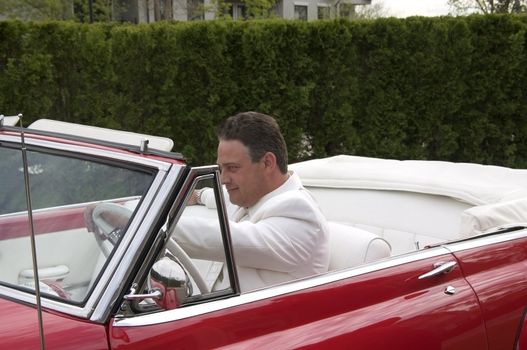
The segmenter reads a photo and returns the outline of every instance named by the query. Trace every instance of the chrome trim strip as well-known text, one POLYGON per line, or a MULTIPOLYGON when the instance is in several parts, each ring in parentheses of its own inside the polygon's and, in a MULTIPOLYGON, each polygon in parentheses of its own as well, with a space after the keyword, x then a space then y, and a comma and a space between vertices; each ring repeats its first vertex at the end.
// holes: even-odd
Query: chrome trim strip
POLYGON ((224 245, 225 256, 229 266, 228 271, 229 279, 233 288, 234 293, 238 295, 241 294, 241 288, 238 275, 237 267, 233 250, 232 238, 231 236, 229 222, 224 194, 220 178, 219 168, 215 168, 214 177, 216 182, 214 188, 217 206, 220 222, 221 229, 224 245))
MULTIPOLYGON (((70 144, 66 144, 45 140, 26 138, 26 145, 36 146, 65 152, 76 153, 106 158, 112 160, 118 160, 156 168, 165 171, 169 171, 170 163, 160 161, 140 156, 113 151, 70 144)), ((18 137, 7 135, 0 135, 0 141, 4 141, 19 144, 20 142, 18 137)))
POLYGON ((466 250, 477 248, 488 245, 500 243, 523 238, 527 237, 527 228, 524 228, 513 231, 505 233, 496 232, 491 234, 485 235, 476 236, 470 239, 456 242, 452 242, 445 246, 450 252, 454 253, 466 250))
POLYGON ((113 323, 114 327, 134 327, 151 325, 175 321, 209 313, 279 296, 308 289, 343 280, 352 277, 396 266, 423 259, 431 258, 449 253, 449 251, 441 246, 418 252, 402 255, 373 263, 342 271, 331 272, 318 276, 279 285, 269 288, 243 294, 226 299, 207 302, 201 304, 184 307, 177 309, 127 318, 115 319, 113 323))
POLYGON ((186 167, 183 165, 174 165, 171 170, 162 178, 156 178, 155 191, 149 191, 143 202, 145 203, 139 210, 136 217, 142 218, 142 222, 136 222, 134 226, 130 228, 132 234, 126 235, 128 240, 121 242, 111 263, 106 270, 93 295, 97 296, 102 293, 100 301, 96 306, 90 319, 95 322, 105 322, 108 318, 112 308, 117 300, 123 286, 123 281, 130 277, 131 266, 135 266, 141 262, 137 262, 139 253, 144 250, 145 243, 149 230, 140 228, 149 228, 153 226, 157 218, 157 214, 162 210, 166 200, 170 194, 172 187, 166 184, 173 185, 179 177, 181 170, 186 167))
MULTIPOLYGON (((64 302, 51 299, 48 299, 45 295, 41 295, 42 307, 50 309, 69 314, 70 315, 83 317, 80 315, 84 314, 84 308, 73 305, 65 304, 64 302)), ((26 292, 17 289, 1 285, 0 286, 0 295, 26 303, 32 305, 36 305, 35 298, 35 294, 26 292)))

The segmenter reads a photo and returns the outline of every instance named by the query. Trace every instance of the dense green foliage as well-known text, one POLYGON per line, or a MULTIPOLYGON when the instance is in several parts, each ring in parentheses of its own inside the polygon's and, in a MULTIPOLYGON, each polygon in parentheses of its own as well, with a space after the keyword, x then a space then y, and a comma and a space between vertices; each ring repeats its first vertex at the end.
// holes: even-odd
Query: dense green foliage
POLYGON ((257 110, 277 117, 288 142, 291 161, 343 153, 394 158, 433 159, 487 163, 527 168, 527 17, 507 15, 491 15, 453 18, 378 19, 373 21, 328 21, 304 22, 277 20, 239 22, 215 21, 184 23, 158 23, 149 25, 0 22, 0 114, 24 113, 26 122, 44 117, 169 136, 175 140, 175 149, 183 153, 193 165, 215 162, 215 124, 238 111, 257 110))

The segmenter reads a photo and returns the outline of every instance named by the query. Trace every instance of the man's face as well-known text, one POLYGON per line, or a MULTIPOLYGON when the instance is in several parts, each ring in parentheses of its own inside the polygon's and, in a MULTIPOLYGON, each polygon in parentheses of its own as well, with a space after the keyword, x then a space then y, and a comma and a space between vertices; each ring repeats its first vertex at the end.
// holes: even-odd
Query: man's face
POLYGON ((230 200, 233 204, 244 207, 249 207, 253 205, 266 193, 264 189, 266 188, 265 183, 266 182, 264 161, 260 161, 255 163, 252 162, 249 153, 248 148, 238 140, 220 140, 218 147, 217 164, 219 165, 221 173, 221 182, 226 188, 229 194, 230 200))

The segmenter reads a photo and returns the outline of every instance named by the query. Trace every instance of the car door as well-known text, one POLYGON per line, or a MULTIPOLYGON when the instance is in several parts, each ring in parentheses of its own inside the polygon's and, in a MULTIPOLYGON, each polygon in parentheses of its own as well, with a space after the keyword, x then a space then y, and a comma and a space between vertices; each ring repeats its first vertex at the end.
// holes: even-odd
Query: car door
POLYGON ((525 339, 527 330, 525 326, 525 317, 527 309, 527 264, 526 260, 527 252, 527 230, 519 228, 515 228, 487 234, 480 238, 452 244, 449 247, 458 260, 467 280, 478 296, 487 330, 488 349, 521 349, 516 343, 523 338, 522 346, 526 346, 525 339))
MULTIPOLYGON (((201 294, 170 310, 157 307, 142 309, 125 300, 109 325, 109 336, 112 349, 145 349, 158 348, 205 349, 220 347, 238 349, 291 349, 300 348, 347 349, 351 347, 358 349, 487 349, 485 326, 476 295, 465 279, 455 257, 448 249, 440 246, 346 270, 329 273, 243 294, 237 292, 234 260, 225 259, 229 275, 227 286, 218 294, 201 294)), ((184 200, 196 186, 195 179, 189 178, 183 186, 178 213, 185 210, 184 200)), ((227 257, 229 244, 228 225, 220 206, 214 218, 223 222, 227 257)), ((140 286, 148 276, 137 276, 135 283, 140 286)), ((215 189, 221 200, 220 188, 215 189)), ((154 258, 148 264, 153 265, 154 258)))
POLYGON ((484 325, 474 292, 464 279, 458 267, 443 275, 420 281, 419 277, 432 269, 434 264, 455 258, 440 247, 418 260, 404 262, 399 258, 389 262, 381 263, 245 294, 225 300, 218 300, 129 319, 115 320, 110 328, 112 349, 146 349, 153 345, 161 347, 176 345, 180 348, 205 349, 219 347, 239 349, 292 349, 296 348, 347 349, 352 345, 357 349, 487 349, 484 325))

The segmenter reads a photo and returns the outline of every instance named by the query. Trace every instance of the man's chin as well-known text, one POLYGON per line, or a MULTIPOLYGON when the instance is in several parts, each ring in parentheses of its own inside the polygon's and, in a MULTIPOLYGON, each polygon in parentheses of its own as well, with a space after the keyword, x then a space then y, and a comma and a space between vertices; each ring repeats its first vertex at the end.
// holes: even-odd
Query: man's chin
POLYGON ((238 206, 242 206, 240 201, 235 200, 231 199, 230 202, 235 205, 238 206))
POLYGON ((237 195, 236 190, 230 190, 232 191, 228 191, 229 197, 229 199, 232 204, 240 206, 241 200, 240 202, 240 198, 237 195))

